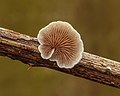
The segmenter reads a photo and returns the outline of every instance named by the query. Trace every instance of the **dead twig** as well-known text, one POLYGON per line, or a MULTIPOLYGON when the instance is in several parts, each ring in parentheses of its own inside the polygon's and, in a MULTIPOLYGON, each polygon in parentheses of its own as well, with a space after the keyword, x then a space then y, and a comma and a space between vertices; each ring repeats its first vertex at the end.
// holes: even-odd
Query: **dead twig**
POLYGON ((120 63, 112 60, 108 59, 95 55, 85 52, 83 53, 83 57, 82 59, 74 68, 70 69, 59 68, 56 64, 56 62, 50 62, 52 61, 42 59, 39 52, 37 47, 39 46, 38 42, 36 38, 32 37, 23 34, 17 33, 19 32, 14 32, 14 31, 2 28, 0 28, 0 55, 2 56, 6 56, 16 60, 22 61, 24 63, 29 65, 33 67, 45 67, 50 68, 66 73, 76 76, 81 77, 94 81, 104 84, 106 84, 115 87, 120 88, 120 63))

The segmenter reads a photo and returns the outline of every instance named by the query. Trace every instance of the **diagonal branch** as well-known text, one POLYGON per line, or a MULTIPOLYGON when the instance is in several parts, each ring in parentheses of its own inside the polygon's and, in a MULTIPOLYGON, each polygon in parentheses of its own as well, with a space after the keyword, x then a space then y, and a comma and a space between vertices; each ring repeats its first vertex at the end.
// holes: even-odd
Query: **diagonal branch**
POLYGON ((34 67, 45 67, 50 68, 66 73, 76 76, 81 77, 94 81, 104 84, 106 84, 115 87, 120 88, 120 63, 112 60, 108 59, 95 55, 85 52, 83 53, 83 57, 82 59, 74 68, 70 69, 59 68, 56 64, 56 62, 50 62, 52 61, 42 59, 39 52, 37 48, 39 44, 38 43, 37 38, 32 37, 22 34, 15 32, 14 31, 2 28, 0 28, 0 55, 2 56, 6 56, 11 58, 14 59, 21 61, 26 64, 32 65, 34 67))

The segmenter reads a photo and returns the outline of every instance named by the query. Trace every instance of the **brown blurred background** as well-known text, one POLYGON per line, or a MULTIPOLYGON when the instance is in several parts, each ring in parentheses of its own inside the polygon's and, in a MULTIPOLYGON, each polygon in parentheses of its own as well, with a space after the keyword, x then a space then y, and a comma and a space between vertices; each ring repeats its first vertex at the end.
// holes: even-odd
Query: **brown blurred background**
MULTIPOLYGON (((118 61, 120 61, 120 50, 119 52, 120 44, 120 1, 118 0, 0 0, 0 26, 2 27, 11 29, 32 36, 37 36, 39 29, 45 26, 49 23, 53 21, 60 20, 66 21, 72 24, 75 29, 79 31, 81 35, 84 42, 85 51, 102 56, 108 58, 118 61)), ((50 69, 44 68, 34 68, 31 70, 27 71, 28 66, 18 61, 14 61, 6 57, 0 57, 0 96, 120 96, 120 90, 118 89, 103 85, 90 81, 86 80, 82 78, 79 78, 59 72, 50 69)))

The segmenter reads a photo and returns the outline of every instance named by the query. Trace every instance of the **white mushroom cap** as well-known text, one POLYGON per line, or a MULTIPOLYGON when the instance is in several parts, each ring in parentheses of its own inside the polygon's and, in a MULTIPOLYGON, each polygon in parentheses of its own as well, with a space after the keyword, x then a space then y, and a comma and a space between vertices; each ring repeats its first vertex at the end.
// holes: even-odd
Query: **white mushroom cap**
POLYGON ((83 51, 84 51, 83 44, 82 40, 81 39, 80 35, 69 23, 60 21, 56 21, 58 22, 53 22, 49 24, 49 25, 45 27, 40 30, 38 35, 37 38, 40 44, 38 48, 41 54, 41 57, 44 59, 48 59, 52 61, 56 61, 58 66, 61 68, 71 68, 73 67, 81 60, 83 51))

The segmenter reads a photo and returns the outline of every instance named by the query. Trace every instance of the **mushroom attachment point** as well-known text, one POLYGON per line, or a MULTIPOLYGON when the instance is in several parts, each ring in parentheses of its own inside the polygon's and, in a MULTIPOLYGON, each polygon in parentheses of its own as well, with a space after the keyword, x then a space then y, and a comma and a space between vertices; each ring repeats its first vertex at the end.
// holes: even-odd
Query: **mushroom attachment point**
POLYGON ((40 50, 41 56, 44 59, 49 59, 51 61, 56 61, 58 66, 61 68, 71 68, 75 66, 82 58, 82 55, 84 50, 83 46, 83 42, 82 42, 80 34, 72 27, 69 23, 61 21, 56 21, 58 22, 53 22, 48 25, 40 30, 37 37, 38 41, 41 44, 38 47, 39 52, 40 50))

